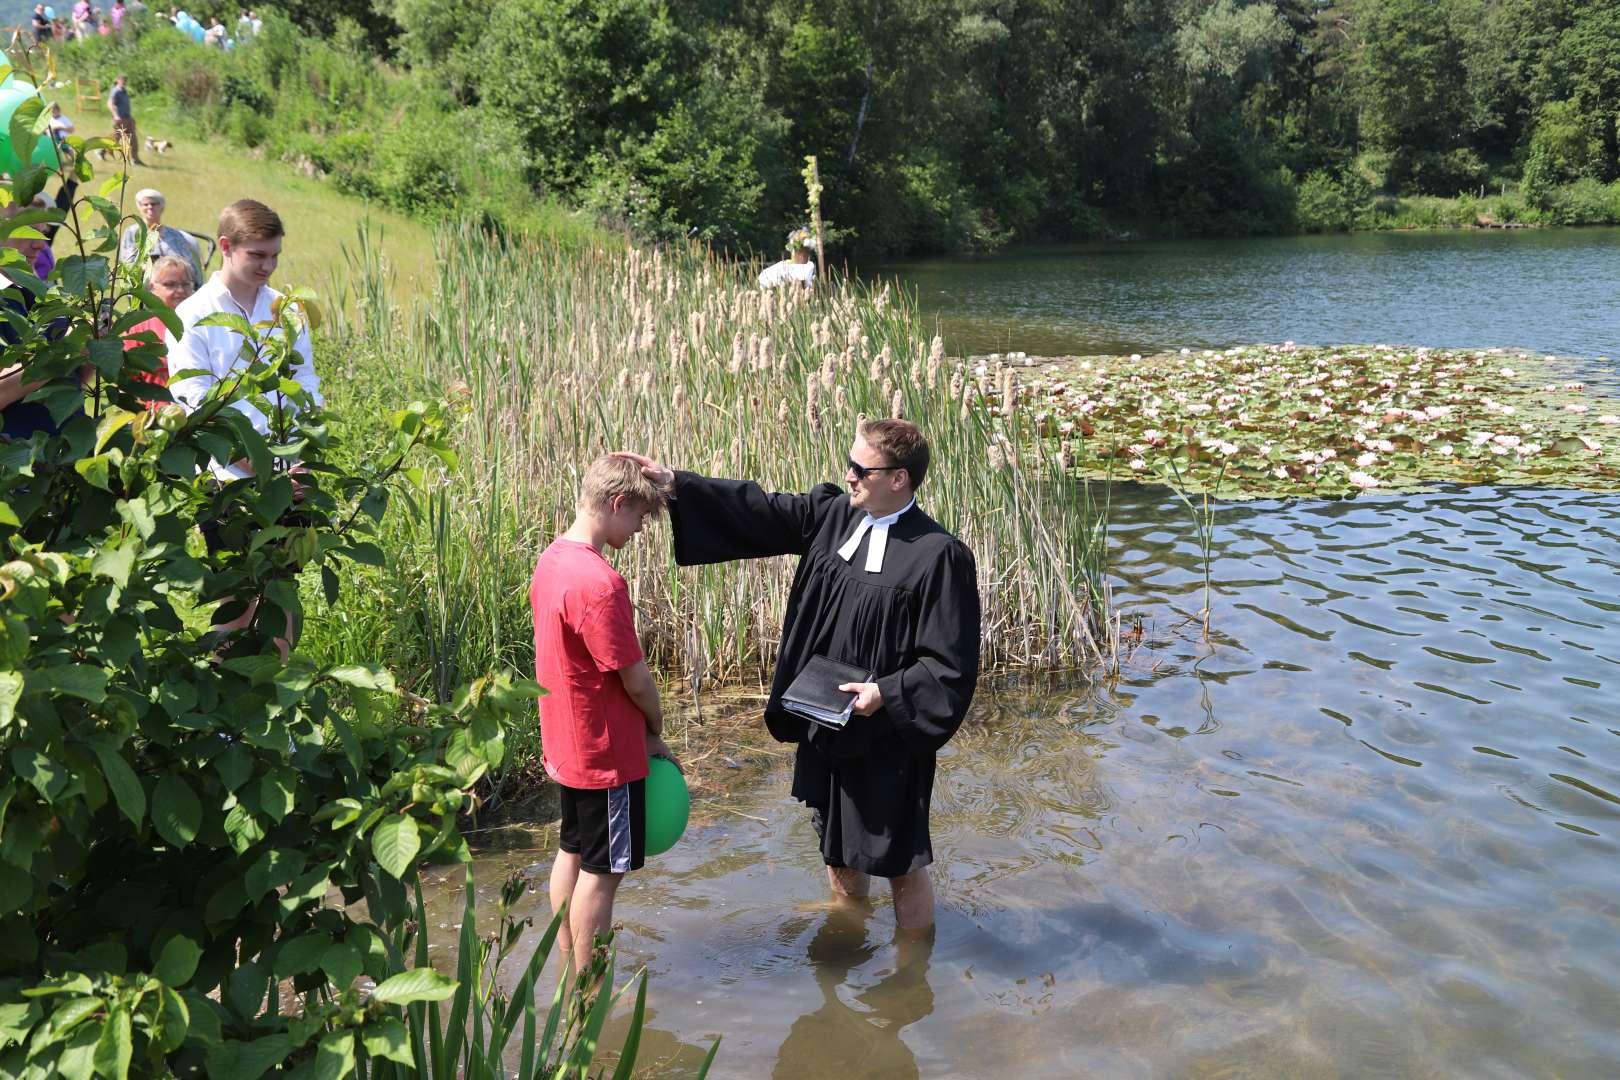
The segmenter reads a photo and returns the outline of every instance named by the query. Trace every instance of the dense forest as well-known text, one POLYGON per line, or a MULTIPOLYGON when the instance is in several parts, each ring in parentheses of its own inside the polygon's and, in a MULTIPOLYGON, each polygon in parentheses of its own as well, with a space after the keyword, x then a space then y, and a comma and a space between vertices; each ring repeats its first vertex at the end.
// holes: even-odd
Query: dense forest
MULTIPOLYGON (((823 209, 846 253, 861 256, 993 246, 1004 241, 1109 234, 1209 234, 1360 227, 1380 196, 1513 194, 1544 222, 1620 218, 1620 6, 1609 0, 1272 0, 619 0, 292 0, 280 9, 321 44, 376 59, 375 116, 353 115, 355 92, 319 101, 298 120, 304 155, 364 188, 409 157, 402 204, 482 182, 462 174, 509 167, 522 179, 481 210, 497 216, 519 187, 592 210, 648 236, 692 235, 726 245, 773 247, 804 211, 803 157, 817 154, 826 190, 823 209)), ((302 58, 226 76, 216 100, 244 111, 236 126, 261 129, 302 58)), ((336 80, 354 84, 353 63, 336 80)))

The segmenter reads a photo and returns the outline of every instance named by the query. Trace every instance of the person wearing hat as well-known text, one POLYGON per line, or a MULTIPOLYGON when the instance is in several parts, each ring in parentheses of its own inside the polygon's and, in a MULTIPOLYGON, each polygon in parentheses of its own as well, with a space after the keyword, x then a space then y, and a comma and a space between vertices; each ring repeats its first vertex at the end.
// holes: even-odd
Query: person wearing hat
POLYGON ((183 231, 161 224, 166 204, 165 197, 157 189, 145 188, 136 193, 136 205, 145 224, 146 234, 144 258, 141 258, 141 227, 139 223, 131 223, 122 234, 120 246, 120 260, 126 263, 141 262, 140 271, 145 272, 145 262, 164 256, 174 256, 182 259, 190 266, 195 287, 202 282, 203 276, 196 245, 183 231))
POLYGON ((815 238, 810 229, 801 227, 788 234, 786 247, 791 256, 774 264, 762 271, 758 278, 759 287, 768 289, 787 284, 797 284, 807 289, 812 285, 816 274, 816 263, 809 257, 815 248, 815 238))

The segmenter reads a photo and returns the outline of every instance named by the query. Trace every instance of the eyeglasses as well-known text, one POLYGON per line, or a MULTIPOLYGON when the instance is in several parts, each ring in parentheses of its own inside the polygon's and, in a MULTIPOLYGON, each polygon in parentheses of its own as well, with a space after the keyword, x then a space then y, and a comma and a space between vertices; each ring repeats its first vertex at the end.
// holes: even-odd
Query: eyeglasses
POLYGON ((850 459, 846 459, 847 467, 857 480, 864 480, 870 474, 879 472, 892 471, 903 468, 903 466, 877 466, 873 467, 863 466, 850 459))

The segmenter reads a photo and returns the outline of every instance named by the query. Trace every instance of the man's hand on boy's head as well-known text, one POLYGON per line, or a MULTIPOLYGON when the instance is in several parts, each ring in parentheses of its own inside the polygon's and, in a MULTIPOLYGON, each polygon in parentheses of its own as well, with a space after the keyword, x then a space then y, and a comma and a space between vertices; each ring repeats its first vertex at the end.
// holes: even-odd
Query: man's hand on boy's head
POLYGON ((629 451, 612 451, 613 456, 624 458, 633 461, 641 468, 643 476, 659 487, 666 489, 673 484, 674 478, 673 470, 644 455, 629 451))

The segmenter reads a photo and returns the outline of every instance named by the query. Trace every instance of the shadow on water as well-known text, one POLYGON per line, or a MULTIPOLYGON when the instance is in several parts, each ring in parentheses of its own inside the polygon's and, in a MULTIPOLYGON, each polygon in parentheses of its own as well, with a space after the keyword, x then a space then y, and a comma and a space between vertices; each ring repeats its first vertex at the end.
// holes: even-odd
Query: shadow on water
MULTIPOLYGON (((1203 604, 1204 571, 1194 530, 1168 495, 1144 489, 1115 494, 1116 600, 1143 618, 1145 643, 1113 686, 1004 685, 986 692, 942 759, 932 815, 940 918, 932 948, 902 958, 885 896, 867 913, 830 910, 813 835, 779 765, 666 854, 627 880, 620 899, 622 970, 648 965, 654 1014, 641 1059, 645 1076, 689 1075, 716 1034, 725 1037, 714 1075, 727 1077, 1272 1076, 1588 1076, 1620 1072, 1620 709, 1620 496, 1475 488, 1341 503, 1245 504, 1217 512, 1213 563, 1214 623, 1208 642, 1192 617, 1203 604)), ((548 851, 507 854, 544 872, 548 851)))

